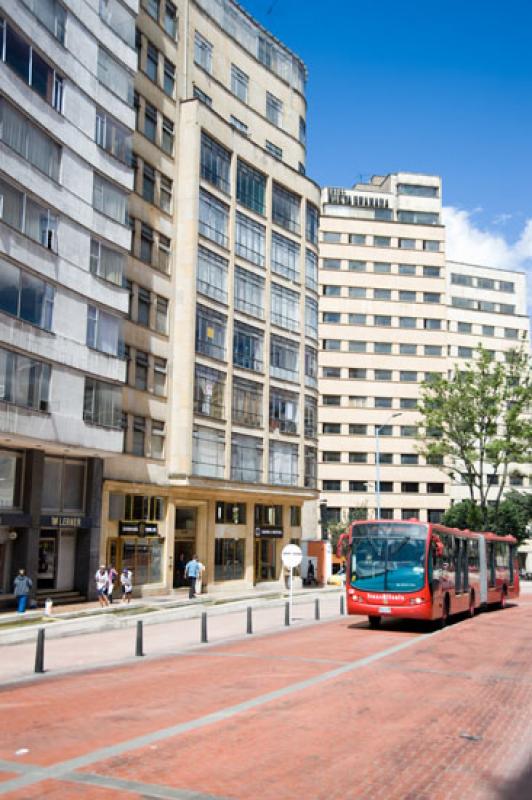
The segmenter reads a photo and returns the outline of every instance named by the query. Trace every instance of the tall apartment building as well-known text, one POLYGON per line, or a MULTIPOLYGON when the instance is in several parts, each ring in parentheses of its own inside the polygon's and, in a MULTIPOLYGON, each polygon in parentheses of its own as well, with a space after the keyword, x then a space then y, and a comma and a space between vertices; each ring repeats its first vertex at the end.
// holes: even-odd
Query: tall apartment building
MULTIPOLYGON (((497 360, 503 361, 508 350, 523 348, 528 352, 530 348, 529 329, 529 319, 526 306, 527 290, 525 273, 490 267, 447 261, 448 367, 452 370, 458 369, 463 361, 473 358, 479 343, 497 360)), ((531 489, 531 464, 522 464, 511 467, 508 488, 524 491, 531 489)), ((453 481, 450 488, 450 497, 457 502, 470 496, 466 485, 453 481)), ((500 476, 492 475, 488 479, 492 487, 491 498, 495 498, 500 476)))
POLYGON ((125 337, 129 358, 128 386, 124 401, 126 433, 124 454, 106 462, 102 521, 101 556, 131 566, 143 591, 169 590, 183 584, 183 562, 195 551, 206 565, 205 580, 211 589, 281 580, 281 546, 301 536, 301 505, 316 495, 317 375, 317 237, 320 196, 318 187, 305 177, 305 68, 302 62, 231 0, 143 0, 137 23, 138 76, 136 81, 135 196, 129 205, 135 234, 128 268, 131 302, 125 337))
POLYGON ((12 573, 24 565, 39 590, 87 591, 100 556, 100 529, 103 462, 122 450, 121 409, 125 365, 121 351, 121 326, 127 311, 127 293, 122 287, 122 274, 130 243, 126 209, 133 178, 125 153, 134 127, 133 78, 135 69, 134 30, 137 0, 88 0, 83 5, 69 0, 22 0, 1 5, 0 21, 0 593, 11 591, 12 573))
POLYGON ((441 220, 441 180, 435 176, 399 172, 355 185, 352 189, 324 188, 320 229, 320 249, 319 460, 318 473, 322 497, 327 501, 329 520, 344 520, 364 506, 369 516, 377 516, 376 482, 380 479, 380 513, 382 518, 417 518, 436 522, 449 503, 449 480, 436 464, 427 464, 417 452, 416 438, 418 421, 416 406, 422 381, 447 369, 447 322, 444 229, 441 220), (377 447, 380 452, 380 476, 376 458, 377 447))

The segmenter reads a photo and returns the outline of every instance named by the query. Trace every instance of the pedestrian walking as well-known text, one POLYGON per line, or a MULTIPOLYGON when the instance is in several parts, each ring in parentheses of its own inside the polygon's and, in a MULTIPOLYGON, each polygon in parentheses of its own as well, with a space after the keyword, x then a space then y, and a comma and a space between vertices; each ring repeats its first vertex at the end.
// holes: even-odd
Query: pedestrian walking
POLYGON ((192 559, 185 565, 185 576, 189 583, 189 599, 195 598, 196 594, 195 590, 196 586, 196 580, 200 577, 202 565, 200 563, 196 554, 194 554, 192 559))
POLYGON ((129 604, 131 597, 133 585, 132 582, 133 574, 131 570, 126 567, 124 567, 121 573, 120 578, 121 585, 122 589, 122 602, 129 604))
POLYGON ((32 586, 32 580, 26 575, 25 571, 22 567, 14 580, 14 594, 17 601, 17 612, 22 614, 26 611, 28 600, 32 586))
POLYGON ((113 596, 114 584, 117 578, 118 578, 118 574, 116 570, 112 564, 107 567, 108 577, 108 581, 107 594, 110 605, 113 601, 113 596))
POLYGON ((101 608, 109 605, 108 592, 109 576, 105 565, 101 565, 95 575, 96 588, 101 608))
POLYGON ((206 567, 203 563, 198 561, 200 571, 195 584, 195 594, 201 594, 202 590, 203 573, 206 571, 206 567))

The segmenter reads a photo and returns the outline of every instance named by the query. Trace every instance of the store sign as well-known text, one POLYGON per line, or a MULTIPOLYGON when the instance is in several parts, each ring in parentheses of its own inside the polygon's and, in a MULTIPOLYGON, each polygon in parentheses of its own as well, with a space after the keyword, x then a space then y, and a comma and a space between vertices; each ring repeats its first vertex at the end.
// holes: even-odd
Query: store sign
POLYGON ((80 516, 73 516, 53 515, 51 516, 41 516, 41 526, 43 526, 77 528, 84 528, 93 526, 90 518, 84 518, 80 516))
POLYGON ((283 529, 279 529, 261 528, 257 527, 255 530, 255 537, 258 538, 262 537, 279 538, 283 538, 284 533, 283 529))
POLYGON ((122 535, 149 536, 158 536, 158 527, 157 523, 146 522, 142 521, 138 522, 120 521, 119 524, 119 534, 122 535))

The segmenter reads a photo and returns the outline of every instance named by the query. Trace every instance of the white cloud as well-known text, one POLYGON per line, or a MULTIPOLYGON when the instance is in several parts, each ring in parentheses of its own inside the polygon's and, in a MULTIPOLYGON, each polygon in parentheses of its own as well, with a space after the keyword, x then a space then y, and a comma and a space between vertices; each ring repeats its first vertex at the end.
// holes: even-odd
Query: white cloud
POLYGON ((478 227, 472 219, 474 212, 447 206, 443 211, 443 219, 446 226, 446 253, 449 260, 513 270, 527 271, 529 313, 532 308, 532 218, 526 220, 518 237, 514 242, 509 242, 500 232, 478 227))

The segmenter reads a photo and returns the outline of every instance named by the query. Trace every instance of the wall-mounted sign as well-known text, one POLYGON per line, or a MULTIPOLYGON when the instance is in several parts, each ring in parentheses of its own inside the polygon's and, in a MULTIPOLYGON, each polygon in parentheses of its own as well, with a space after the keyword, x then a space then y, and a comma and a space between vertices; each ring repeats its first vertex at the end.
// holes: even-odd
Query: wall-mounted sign
POLYGON ((282 538, 284 534, 283 529, 279 529, 261 528, 257 527, 255 530, 255 537, 258 538, 264 537, 277 538, 282 538))
POLYGON ((119 521, 119 534, 122 535, 149 536, 158 536, 158 524, 144 521, 137 522, 123 521, 119 521))
POLYGON ((49 516, 41 516, 41 526, 43 526, 77 528, 84 528, 92 526, 92 521, 90 518, 86 518, 79 516, 51 515, 49 516))

